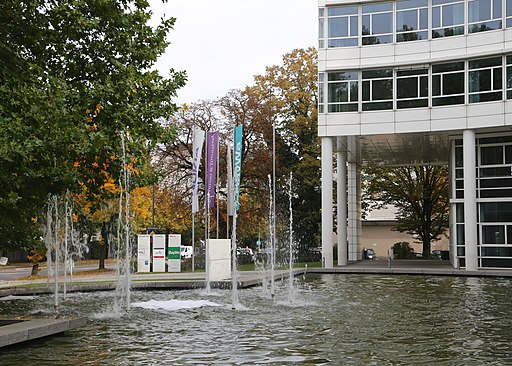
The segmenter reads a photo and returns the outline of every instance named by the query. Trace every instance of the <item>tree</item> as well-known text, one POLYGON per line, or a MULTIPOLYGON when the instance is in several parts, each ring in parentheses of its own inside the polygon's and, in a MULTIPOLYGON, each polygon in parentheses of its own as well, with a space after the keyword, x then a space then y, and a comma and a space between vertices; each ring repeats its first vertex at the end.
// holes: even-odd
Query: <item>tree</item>
POLYGON ((444 235, 449 224, 448 175, 447 166, 441 165, 387 167, 368 164, 363 170, 364 178, 364 193, 363 200, 368 208, 377 208, 385 204, 395 205, 398 209, 397 218, 397 223, 394 230, 407 233, 417 237, 423 245, 422 255, 425 259, 430 256, 432 241, 438 240, 444 235))
MULTIPOLYGON (((287 182, 290 170, 294 172, 294 235, 302 248, 317 246, 320 228, 320 164, 319 157, 320 147, 317 135, 317 83, 316 50, 312 47, 306 50, 295 50, 283 57, 283 65, 267 67, 266 73, 255 77, 255 83, 242 90, 232 90, 219 100, 198 102, 185 106, 168 121, 177 128, 177 137, 175 141, 164 146, 158 154, 155 164, 165 172, 159 188, 170 188, 183 199, 190 200, 192 139, 192 129, 194 125, 204 129, 220 129, 221 141, 232 140, 233 125, 243 125, 242 178, 240 184, 242 206, 238 214, 239 241, 241 245, 254 246, 259 235, 265 236, 269 204, 269 192, 268 175, 272 175, 273 155, 273 125, 276 130, 276 155, 275 159, 277 178, 277 213, 282 212, 281 225, 287 231, 288 207, 287 182)), ((220 168, 221 186, 225 187, 226 167, 226 156, 225 143, 220 142, 220 168)), ((222 214, 219 224, 223 233, 227 217, 222 214)), ((204 175, 203 162, 199 174, 201 180, 204 175)), ((205 196, 200 183, 200 198, 205 196)), ((221 189, 221 196, 226 192, 221 189)), ((226 202, 221 199, 221 206, 226 202)))
POLYGON ((294 197, 292 201, 294 218, 294 234, 302 253, 306 252, 308 248, 317 246, 319 241, 321 208, 320 191, 320 143, 317 133, 318 102, 317 87, 317 50, 313 47, 306 49, 297 49, 283 56, 283 65, 267 67, 265 75, 255 76, 255 84, 251 92, 258 94, 261 100, 268 100, 271 115, 266 123, 276 123, 279 143, 277 147, 279 166, 278 175, 281 181, 278 205, 282 207, 280 211, 287 212, 288 198, 286 184, 290 171, 293 171, 293 183, 294 197))
POLYGON ((116 178, 121 170, 120 132, 124 130, 131 164, 137 168, 145 166, 153 147, 172 138, 172 129, 167 129, 158 122, 162 118, 169 118, 177 108, 171 101, 177 89, 185 84, 185 73, 170 70, 167 78, 162 77, 153 68, 158 56, 163 53, 168 43, 166 38, 174 23, 174 18, 163 20, 154 29, 147 24, 151 16, 148 2, 144 0, 63 0, 48 1, 38 0, 19 1, 7 0, 0 5, 0 19, 3 25, 0 31, 0 90, 0 181, 6 189, 0 192, 0 242, 2 246, 30 247, 37 239, 47 195, 81 191, 81 184, 86 186, 88 195, 100 193, 107 176, 116 178))

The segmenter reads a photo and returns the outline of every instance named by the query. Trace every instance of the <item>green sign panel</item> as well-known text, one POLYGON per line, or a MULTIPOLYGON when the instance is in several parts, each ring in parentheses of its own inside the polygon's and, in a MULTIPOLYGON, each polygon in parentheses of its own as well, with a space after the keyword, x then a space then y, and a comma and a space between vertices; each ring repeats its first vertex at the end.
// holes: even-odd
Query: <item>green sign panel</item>
POLYGON ((168 259, 170 260, 174 259, 175 260, 180 260, 181 258, 180 247, 168 247, 168 259))

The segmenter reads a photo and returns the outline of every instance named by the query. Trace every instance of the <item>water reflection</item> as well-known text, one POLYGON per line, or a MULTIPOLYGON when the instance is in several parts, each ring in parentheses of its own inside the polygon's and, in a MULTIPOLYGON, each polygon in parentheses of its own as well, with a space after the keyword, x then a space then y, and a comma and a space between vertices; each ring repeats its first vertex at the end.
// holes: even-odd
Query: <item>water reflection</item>
MULTIPOLYGON (((349 365, 455 365, 512 364, 510 347, 512 336, 509 331, 511 324, 509 313, 511 280, 474 278, 352 275, 310 275, 297 281, 297 300, 292 304, 287 301, 287 283, 276 283, 276 297, 271 299, 264 295, 261 288, 244 289, 239 292, 240 303, 244 305, 243 310, 231 311, 231 295, 228 290, 209 295, 201 291, 137 291, 132 294, 133 301, 140 303, 189 304, 182 309, 158 309, 134 308, 120 319, 108 315, 113 293, 71 294, 62 306, 64 312, 88 316, 90 322, 85 328, 69 332, 61 337, 50 338, 31 343, 29 353, 25 345, 2 349, 2 364, 21 365, 31 360, 44 365, 96 364, 113 365, 168 364, 175 365, 251 365, 255 364, 278 365, 320 365, 324 364, 349 365), (196 307, 201 301, 206 306, 196 307), (214 303, 222 306, 208 306, 214 303)), ((43 296, 30 299, 13 299, 0 302, 0 313, 51 313, 51 298, 43 296)))

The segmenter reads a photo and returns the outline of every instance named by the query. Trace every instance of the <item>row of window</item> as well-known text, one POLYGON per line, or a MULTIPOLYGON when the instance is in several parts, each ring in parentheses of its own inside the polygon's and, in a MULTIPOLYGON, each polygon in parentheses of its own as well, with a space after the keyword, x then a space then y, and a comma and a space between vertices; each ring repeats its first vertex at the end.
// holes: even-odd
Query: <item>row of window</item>
POLYGON ((426 65, 422 68, 396 69, 389 68, 358 71, 344 71, 323 73, 319 73, 319 113, 349 112, 379 110, 385 110, 463 104, 512 99, 512 56, 497 56, 487 58, 438 64, 426 65), (506 89, 506 96, 502 93, 506 89))
POLYGON ((504 27, 512 27, 512 0, 432 0, 432 6, 428 5, 428 0, 400 0, 395 2, 391 1, 356 5, 333 6, 319 9, 319 48, 346 47, 412 41, 453 36, 498 29, 504 27))

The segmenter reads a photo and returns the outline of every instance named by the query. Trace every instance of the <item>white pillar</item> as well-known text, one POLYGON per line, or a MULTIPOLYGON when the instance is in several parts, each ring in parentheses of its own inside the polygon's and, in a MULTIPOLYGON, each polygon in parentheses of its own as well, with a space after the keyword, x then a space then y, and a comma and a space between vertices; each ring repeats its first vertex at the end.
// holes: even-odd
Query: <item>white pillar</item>
POLYGON ((322 199, 322 267, 327 268, 333 268, 333 185, 333 142, 331 137, 322 137, 322 146, 321 167, 322 177, 321 184, 322 191, 321 195, 322 199))
POLYGON ((359 197, 360 191, 358 182, 357 151, 357 146, 353 137, 348 137, 348 153, 347 157, 348 165, 347 177, 348 193, 347 202, 348 200, 348 261, 356 261, 361 258, 360 237, 360 201, 359 197))
POLYGON ((464 130, 463 135, 463 167, 464 175, 464 222, 465 244, 465 267, 467 271, 474 271, 478 269, 477 233, 477 215, 476 192, 476 161, 475 134, 475 130, 464 130))
POLYGON ((338 239, 337 243, 338 249, 338 265, 343 266, 347 265, 348 253, 347 230, 347 195, 346 191, 347 185, 346 179, 347 169, 346 165, 347 157, 346 147, 344 143, 346 139, 339 137, 337 139, 337 219, 338 239))

